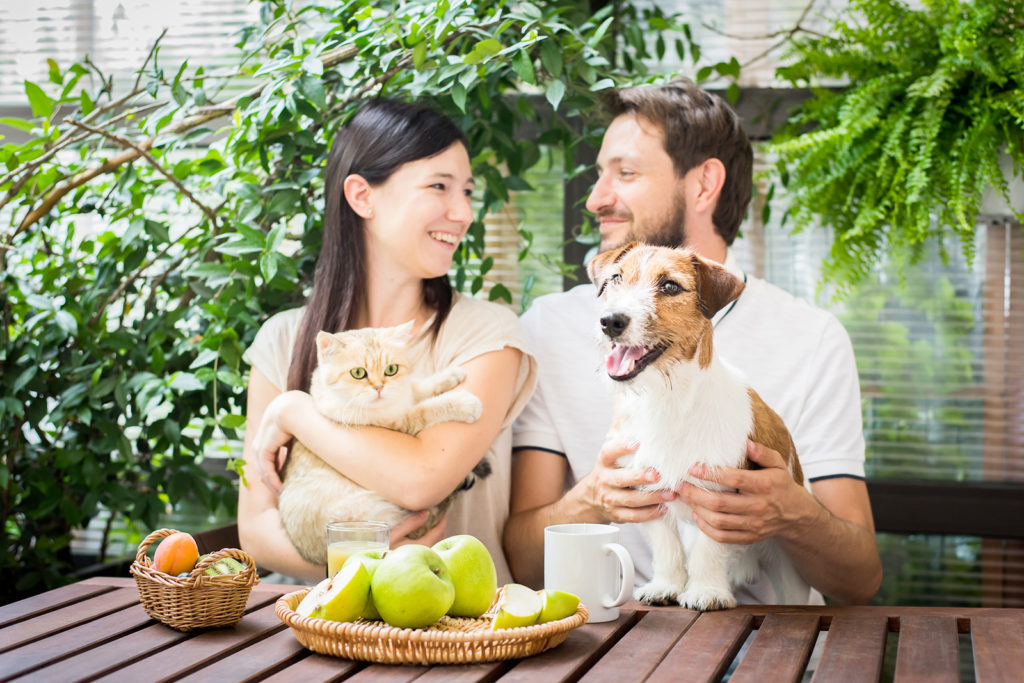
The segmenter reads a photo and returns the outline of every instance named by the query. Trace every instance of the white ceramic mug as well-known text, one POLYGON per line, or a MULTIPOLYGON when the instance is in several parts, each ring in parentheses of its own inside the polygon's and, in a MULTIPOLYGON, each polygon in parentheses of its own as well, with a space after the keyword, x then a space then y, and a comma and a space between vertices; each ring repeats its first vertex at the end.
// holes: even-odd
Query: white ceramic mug
POLYGON ((618 543, 619 529, 611 524, 575 523, 547 526, 544 532, 544 588, 565 591, 578 595, 589 612, 588 622, 604 622, 618 618, 620 606, 631 598, 634 579, 634 566, 628 551, 618 543))

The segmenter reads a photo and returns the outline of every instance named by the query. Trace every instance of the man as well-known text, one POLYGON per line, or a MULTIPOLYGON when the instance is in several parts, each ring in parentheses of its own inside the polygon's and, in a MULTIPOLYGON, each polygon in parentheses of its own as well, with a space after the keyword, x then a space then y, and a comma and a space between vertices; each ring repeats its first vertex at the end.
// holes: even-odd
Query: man
MULTIPOLYGON (((748 382, 783 419, 792 434, 811 492, 791 481, 777 452, 749 442, 747 454, 761 469, 727 471, 716 479, 736 492, 713 493, 685 483, 676 490, 640 491, 632 487, 657 481, 657 473, 620 468, 614 463, 634 446, 604 441, 611 421, 612 402, 605 378, 601 377, 602 357, 596 339, 598 302, 593 285, 581 285, 567 292, 539 298, 522 319, 540 366, 538 390, 515 426, 511 515, 505 529, 504 544, 513 573, 519 581, 538 586, 543 582, 543 528, 559 522, 623 523, 622 540, 636 560, 638 585, 650 580, 650 553, 638 524, 664 514, 663 502, 679 498, 692 507, 698 528, 720 542, 746 544, 773 537, 810 586, 840 603, 864 603, 878 590, 881 568, 866 487, 858 379, 849 337, 834 317, 740 271, 729 251, 751 197, 753 152, 736 115, 721 99, 702 91, 685 78, 617 92, 610 101, 613 117, 598 153, 598 178, 586 206, 599 218, 602 251, 636 240, 667 246, 685 245, 730 269, 748 283, 740 297, 714 317, 716 352, 745 375, 748 382)), ((767 577, 735 592, 739 602, 776 602, 767 577)), ((680 532, 693 537, 693 526, 686 524, 680 532)), ((820 594, 810 590, 809 601, 820 602, 820 594)), ((701 479, 699 466, 690 473, 701 479)))

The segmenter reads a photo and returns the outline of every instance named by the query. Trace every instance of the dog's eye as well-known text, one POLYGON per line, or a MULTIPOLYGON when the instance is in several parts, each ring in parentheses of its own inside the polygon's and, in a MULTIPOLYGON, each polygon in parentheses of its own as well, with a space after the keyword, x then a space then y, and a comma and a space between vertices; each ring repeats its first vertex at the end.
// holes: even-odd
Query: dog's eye
POLYGON ((614 273, 609 279, 610 282, 615 283, 617 284, 621 282, 622 278, 620 273, 614 273))
POLYGON ((659 291, 666 296, 675 296, 685 291, 683 287, 674 281, 670 280, 666 280, 659 285, 659 291))

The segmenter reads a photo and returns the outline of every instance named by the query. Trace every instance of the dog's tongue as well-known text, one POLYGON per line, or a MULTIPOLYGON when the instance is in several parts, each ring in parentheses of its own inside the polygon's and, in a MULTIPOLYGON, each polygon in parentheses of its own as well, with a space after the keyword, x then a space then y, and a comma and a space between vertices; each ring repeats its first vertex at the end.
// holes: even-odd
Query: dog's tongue
POLYGON ((606 367, 608 374, 614 377, 622 376, 631 372, 636 361, 643 355, 644 347, 640 346, 628 346, 614 345, 611 352, 606 359, 606 367))

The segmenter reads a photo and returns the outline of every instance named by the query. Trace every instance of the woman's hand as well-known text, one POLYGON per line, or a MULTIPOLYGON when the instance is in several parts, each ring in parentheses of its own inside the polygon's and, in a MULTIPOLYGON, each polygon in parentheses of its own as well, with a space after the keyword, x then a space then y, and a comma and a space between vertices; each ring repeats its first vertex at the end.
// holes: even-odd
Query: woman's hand
POLYGON ((293 439, 293 434, 283 426, 287 411, 303 410, 303 404, 309 404, 307 409, 312 410, 312 400, 308 393, 298 391, 289 391, 275 397, 266 408, 253 444, 253 450, 255 457, 255 466, 260 479, 267 488, 276 495, 281 491, 281 474, 287 455, 287 444, 293 439))
POLYGON ((401 545, 410 544, 417 544, 432 546, 444 538, 447 517, 443 518, 438 524, 418 539, 409 539, 408 535, 423 525, 428 519, 429 511, 424 510, 413 513, 394 526, 391 531, 391 547, 395 548, 401 545))

